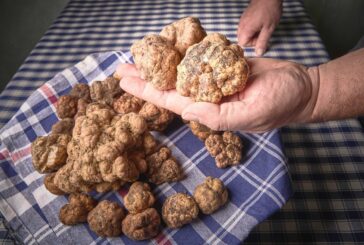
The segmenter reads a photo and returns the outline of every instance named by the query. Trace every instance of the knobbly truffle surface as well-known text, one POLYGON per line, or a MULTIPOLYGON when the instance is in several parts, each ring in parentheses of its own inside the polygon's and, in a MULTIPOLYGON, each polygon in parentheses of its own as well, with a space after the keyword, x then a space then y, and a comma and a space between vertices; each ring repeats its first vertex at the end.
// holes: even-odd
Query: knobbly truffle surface
POLYGON ((90 88, 88 84, 80 83, 74 86, 70 92, 69 96, 70 95, 79 99, 82 99, 88 102, 92 101, 91 100, 90 93, 90 88))
POLYGON ((123 91, 119 85, 119 80, 113 77, 107 77, 107 78, 101 81, 95 81, 91 84, 90 91, 90 95, 91 99, 95 102, 104 103, 110 106, 112 106, 114 99, 121 95, 123 91))
POLYGON ((138 181, 139 182, 134 182, 129 189, 128 193, 127 194, 124 198, 124 205, 127 210, 132 214, 139 213, 146 209, 151 207, 154 204, 155 200, 154 195, 153 195, 149 186, 147 183, 140 182, 138 181))
POLYGON ((158 35, 152 34, 147 34, 144 38, 140 40, 135 42, 131 47, 131 51, 137 68, 141 74, 141 78, 152 84, 155 89, 162 90, 167 90, 175 88, 176 84, 177 74, 177 65, 181 62, 181 57, 179 53, 171 43, 165 38, 158 35))
POLYGON ((196 101, 202 101, 214 103, 219 103, 224 96, 231 95, 242 90, 245 86, 249 72, 249 68, 244 56, 243 48, 235 44, 227 44, 225 40, 218 35, 208 34, 204 40, 188 48, 186 55, 177 68, 178 72, 176 87, 177 91, 182 95, 191 97, 196 101))
POLYGON ((187 49, 192 45, 201 41, 206 35, 206 33, 201 24, 198 18, 192 17, 185 17, 174 22, 164 27, 160 33, 160 35, 164 37, 173 44, 183 57, 185 54, 187 49))
POLYGON ((140 115, 145 119, 148 126, 148 129, 152 131, 163 131, 171 122, 174 118, 174 113, 166 109, 157 106, 151 103, 147 102, 141 107, 141 111, 140 109, 139 114, 140 115))
POLYGON ((51 174, 47 174, 44 179, 44 184, 47 190, 53 194, 56 195, 64 195, 65 193, 55 185, 54 181, 55 173, 49 173, 51 174))
POLYGON ((182 226, 191 222, 198 216, 199 210, 197 205, 193 197, 183 193, 178 193, 168 197, 163 204, 162 211, 163 220, 164 220, 168 227, 173 228, 178 228, 182 226))
POLYGON ((202 141, 204 141, 212 134, 217 134, 218 132, 213 130, 202 124, 195 121, 190 121, 189 124, 189 126, 193 134, 197 137, 202 141))
POLYGON ((35 141, 32 142, 31 147, 32 162, 34 167, 38 172, 43 173, 48 173, 53 172, 57 170, 65 164, 67 159, 67 145, 70 140, 71 136, 64 134, 50 134, 52 135, 38 137, 35 141))
POLYGON ((69 203, 63 206, 60 211, 59 216, 60 221, 64 224, 67 225, 77 225, 75 224, 86 222, 88 213, 96 206, 97 202, 90 196, 86 194, 80 193, 74 193, 69 196, 69 203))
POLYGON ((122 231, 122 221, 125 217, 125 212, 116 202, 112 202, 107 200, 103 200, 93 209, 88 213, 87 221, 89 225, 91 230, 95 232, 98 235, 102 237, 112 237, 119 236, 122 231))
POLYGON ((221 207, 227 202, 228 198, 228 192, 222 181, 216 178, 207 177, 204 182, 196 187, 193 196, 203 214, 210 214, 214 212, 221 207))
POLYGON ((160 216, 157 211, 153 208, 149 208, 139 213, 133 214, 128 214, 122 223, 122 229, 124 234, 131 239, 136 240, 143 240, 150 239, 154 237, 159 233, 160 229, 160 222, 161 224, 160 216))
POLYGON ((62 119, 67 118, 72 118, 76 115, 77 111, 77 106, 78 100, 76 97, 69 95, 62 95, 64 96, 60 96, 57 102, 56 106, 56 110, 58 117, 62 119))
POLYGON ((74 120, 71 118, 64 118, 66 119, 62 119, 56 123, 52 126, 52 134, 66 134, 72 136, 72 132, 74 125, 74 120))
POLYGON ((209 153, 215 158, 217 167, 222 168, 233 165, 238 165, 242 157, 242 146, 243 148, 242 142, 239 136, 234 134, 230 131, 226 131, 221 135, 217 134, 213 134, 208 137, 205 142, 205 146, 209 153))
POLYGON ((113 108, 115 111, 116 112, 120 114, 124 114, 132 112, 138 113, 143 105, 144 103, 144 101, 128 93, 125 93, 122 95, 113 102, 113 108))
POLYGON ((182 179, 183 175, 182 170, 180 166, 177 162, 171 155, 171 151, 167 147, 163 147, 156 152, 147 157, 148 170, 146 174, 149 179, 149 181, 153 183, 158 185, 167 182, 173 182, 182 179))

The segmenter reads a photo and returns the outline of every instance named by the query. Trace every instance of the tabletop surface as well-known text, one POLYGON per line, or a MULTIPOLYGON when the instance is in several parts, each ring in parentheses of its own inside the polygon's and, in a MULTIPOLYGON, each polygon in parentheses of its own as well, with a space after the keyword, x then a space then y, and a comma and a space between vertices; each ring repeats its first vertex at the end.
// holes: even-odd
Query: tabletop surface
MULTIPOLYGON (((305 125, 295 125, 283 128, 281 133, 289 163, 289 167, 295 191, 294 195, 283 209, 255 228, 246 241, 247 244, 321 243, 332 244, 336 242, 346 244, 364 242, 364 191, 364 132, 358 121, 353 119, 326 123, 305 125)), ((90 53, 118 50, 127 51, 132 43, 149 32, 158 32, 165 24, 187 15, 199 17, 207 32, 221 32, 227 35, 232 41, 236 41, 236 29, 241 12, 248 5, 248 1, 228 0, 224 1, 214 0, 191 1, 161 0, 120 1, 114 0, 71 0, 64 10, 37 45, 0 96, 0 126, 4 125, 25 100, 33 91, 60 71, 81 60, 90 53)), ((269 57, 292 60, 308 66, 316 65, 328 61, 328 56, 320 39, 299 1, 284 1, 283 15, 279 24, 271 39, 271 48, 265 56, 269 57)), ((253 56, 252 49, 246 49, 247 56, 253 56)))

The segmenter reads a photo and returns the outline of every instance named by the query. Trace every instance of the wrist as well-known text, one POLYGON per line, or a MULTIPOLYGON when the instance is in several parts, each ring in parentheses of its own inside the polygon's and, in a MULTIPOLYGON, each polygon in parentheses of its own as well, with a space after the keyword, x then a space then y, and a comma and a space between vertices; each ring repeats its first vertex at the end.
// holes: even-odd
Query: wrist
POLYGON ((320 121, 321 119, 320 112, 319 114, 318 104, 320 88, 320 67, 318 66, 308 67, 307 72, 308 76, 311 83, 311 94, 309 102, 309 111, 305 121, 303 122, 313 122, 320 121))

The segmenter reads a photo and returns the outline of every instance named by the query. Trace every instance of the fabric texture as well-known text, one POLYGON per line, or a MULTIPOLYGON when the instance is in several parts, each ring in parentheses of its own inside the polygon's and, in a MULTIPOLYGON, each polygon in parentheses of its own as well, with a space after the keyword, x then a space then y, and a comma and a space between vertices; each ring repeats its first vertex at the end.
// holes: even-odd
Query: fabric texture
MULTIPOLYGON (((296 244, 309 243, 332 244, 351 244, 364 242, 364 196, 363 192, 364 180, 364 137, 363 130, 358 120, 350 120, 308 125, 295 125, 281 129, 281 135, 295 194, 281 210, 254 228, 244 243, 249 244, 296 244)), ((240 14, 248 5, 249 0, 191 0, 187 1, 171 0, 146 0, 130 1, 108 0, 71 0, 67 6, 28 57, 0 96, 0 127, 7 122, 33 92, 56 74, 82 60, 91 53, 98 53, 115 50, 128 51, 131 43, 149 32, 158 32, 167 23, 187 15, 192 15, 198 17, 208 32, 218 31, 224 33, 234 42, 236 41, 236 30, 240 14)), ((290 60, 309 66, 317 65, 328 60, 328 56, 318 34, 311 23, 300 1, 283 1, 283 16, 270 41, 270 49, 264 56, 290 60)), ((8 163, 9 155, 0 160, 0 188, 1 198, 0 202, 18 200, 13 198, 6 199, 2 197, 23 196, 33 211, 25 214, 38 216, 43 212, 43 208, 36 204, 33 195, 24 194, 23 190, 27 188, 19 173, 15 171, 15 166, 8 163)), ((32 228, 32 224, 24 227, 30 231, 37 230, 34 239, 22 230, 13 233, 20 237, 27 237, 26 243, 34 243, 48 232, 49 226, 42 226, 47 218, 43 217, 33 223, 41 225, 32 228)), ((246 56, 254 56, 252 48, 246 48, 246 56)), ((12 209, 1 210, 2 214, 13 213, 12 209)), ((21 227, 21 223, 16 221, 11 227, 21 227)), ((63 233, 59 226, 52 231, 63 233)), ((249 135, 243 135, 250 143, 249 135)), ((12 206, 17 207, 18 202, 13 202, 12 206)), ((31 181, 33 177, 28 177, 25 181, 31 181)), ((58 219, 54 215, 52 223, 58 219)))

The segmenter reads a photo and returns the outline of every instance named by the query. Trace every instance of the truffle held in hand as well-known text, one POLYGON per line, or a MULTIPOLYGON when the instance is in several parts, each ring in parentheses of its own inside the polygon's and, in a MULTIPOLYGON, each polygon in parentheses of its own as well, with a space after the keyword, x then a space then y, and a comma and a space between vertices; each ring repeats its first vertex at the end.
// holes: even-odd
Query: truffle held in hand
POLYGON ((235 44, 229 44, 229 42, 222 34, 209 34, 200 42, 188 48, 186 55, 177 68, 178 72, 176 87, 177 91, 182 95, 192 97, 196 101, 201 101, 215 103, 219 103, 224 96, 232 95, 240 91, 245 87, 249 73, 249 68, 247 62, 244 57, 244 53, 242 48, 235 44))
POLYGON ((185 17, 174 22, 164 27, 160 33, 160 35, 164 37, 173 44, 178 51, 183 57, 185 55, 187 48, 196 43, 200 42, 206 35, 206 33, 201 24, 198 18, 192 17, 185 17))
POLYGON ((143 240, 150 239, 154 237, 159 233, 160 229, 160 225, 161 221, 158 212, 153 208, 148 208, 140 213, 132 214, 128 214, 122 223, 122 230, 125 235, 131 239, 136 240, 143 240))
POLYGON ((62 223, 66 225, 77 225, 75 224, 86 222, 88 213, 96 206, 97 202, 90 196, 86 194, 80 193, 74 193, 69 195, 69 204, 64 205, 61 209, 59 214, 59 218, 62 223))
POLYGON ((178 228, 182 226, 191 222, 198 216, 199 210, 197 205, 193 197, 183 193, 178 193, 168 197, 165 201, 162 208, 162 215, 164 220, 168 227, 173 228, 178 228))
POLYGON ((176 160, 171 155, 171 150, 166 147, 162 147, 160 150, 154 153, 147 157, 146 162, 147 160, 148 170, 146 174, 149 179, 149 181, 153 183, 158 185, 167 182, 171 182, 180 180, 183 176, 182 170, 176 160))
POLYGON ((214 212, 221 207, 227 202, 228 198, 228 192, 224 185, 222 181, 216 178, 207 177, 204 182, 196 187, 195 191, 193 196, 203 214, 210 214, 214 212))
POLYGON ((70 140, 71 136, 64 134, 50 134, 52 135, 38 137, 35 141, 32 142, 31 147, 31 152, 33 165, 36 170, 41 173, 48 173, 53 172, 57 170, 65 164, 67 159, 67 145, 70 140))
POLYGON ((146 183, 141 182, 137 181, 139 182, 134 182, 129 189, 129 190, 127 194, 124 198, 124 205, 127 210, 132 214, 139 213, 146 209, 151 207, 154 203, 155 199, 152 193, 148 184, 146 183))
POLYGON ((125 212, 116 202, 112 202, 107 200, 102 200, 88 215, 87 220, 91 230, 92 230, 98 235, 104 237, 112 237, 119 236, 122 231, 122 221, 125 217, 125 212))
POLYGON ((233 132, 226 131, 221 135, 217 134, 213 134, 208 137, 205 142, 206 148, 211 155, 215 158, 217 167, 222 168, 232 165, 238 165, 242 157, 242 142, 239 136, 232 133, 233 132))
POLYGON ((181 62, 181 57, 179 53, 171 43, 166 39, 158 35, 150 34, 145 36, 142 40, 136 41, 131 47, 131 51, 137 68, 141 74, 141 78, 152 84, 155 89, 162 90, 167 90, 175 88, 176 84, 177 74, 177 65, 181 62))

